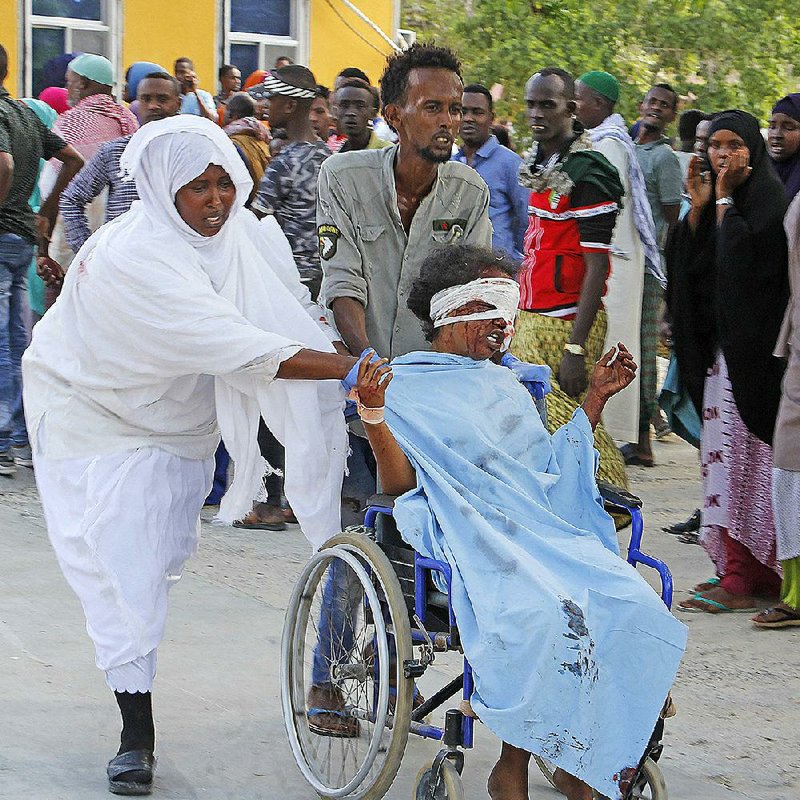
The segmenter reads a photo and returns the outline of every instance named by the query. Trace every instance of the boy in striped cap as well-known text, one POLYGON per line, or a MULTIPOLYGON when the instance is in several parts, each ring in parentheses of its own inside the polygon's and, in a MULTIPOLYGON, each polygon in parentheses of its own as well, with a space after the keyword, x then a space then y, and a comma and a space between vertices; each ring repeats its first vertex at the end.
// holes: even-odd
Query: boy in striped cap
MULTIPOLYGON (((305 66, 291 64, 268 72, 263 82, 247 90, 254 99, 269 102, 269 123, 274 134, 279 128, 286 132, 286 143, 270 163, 258 187, 250 209, 260 218, 272 214, 288 239, 302 281, 308 288, 314 301, 318 297, 322 276, 316 227, 316 205, 318 177, 322 163, 330 154, 328 147, 317 135, 310 121, 310 109, 316 95, 317 82, 311 71, 305 66)), ((272 475, 266 481, 268 499, 266 503, 256 503, 250 513, 235 525, 242 528, 264 530, 283 530, 288 522, 295 522, 291 509, 281 509, 282 480, 279 475, 272 475)), ((271 465, 283 469, 284 449, 261 421, 259 429, 259 443, 262 454, 271 465)))

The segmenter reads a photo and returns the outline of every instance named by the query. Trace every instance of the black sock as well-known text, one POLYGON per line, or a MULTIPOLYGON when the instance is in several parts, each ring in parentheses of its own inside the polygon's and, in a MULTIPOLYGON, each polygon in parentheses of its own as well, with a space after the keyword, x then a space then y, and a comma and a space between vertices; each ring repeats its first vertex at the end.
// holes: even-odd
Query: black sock
POLYGON ((115 696, 121 712, 123 725, 121 736, 121 744, 117 754, 133 750, 154 750, 155 734, 150 692, 140 693, 115 692, 115 696))

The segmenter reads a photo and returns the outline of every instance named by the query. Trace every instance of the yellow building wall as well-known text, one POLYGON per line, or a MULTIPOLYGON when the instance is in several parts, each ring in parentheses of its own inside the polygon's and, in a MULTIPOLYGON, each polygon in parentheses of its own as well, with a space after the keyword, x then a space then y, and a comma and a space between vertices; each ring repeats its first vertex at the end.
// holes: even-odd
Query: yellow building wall
MULTIPOLYGON (((334 9, 324 0, 310 0, 310 17, 309 66, 319 83, 330 87, 339 71, 347 66, 356 66, 362 69, 376 85, 384 69, 386 58, 392 51, 390 45, 377 33, 339 0, 332 0, 334 9)), ((394 36, 394 0, 354 0, 354 4, 384 31, 390 38, 394 36)))
POLYGON ((185 55, 193 60, 201 87, 215 95, 217 91, 216 64, 218 43, 217 30, 220 23, 220 4, 215 0, 194 0, 190 4, 175 2, 171 0, 124 0, 121 42, 123 70, 136 61, 151 61, 159 64, 172 74, 174 60, 185 55))
POLYGON ((9 72, 4 84, 11 95, 22 96, 22 88, 18 83, 21 77, 21 73, 19 67, 22 53, 20 47, 20 34, 17 3, 10 0, 0 0, 0 42, 7 51, 9 72))

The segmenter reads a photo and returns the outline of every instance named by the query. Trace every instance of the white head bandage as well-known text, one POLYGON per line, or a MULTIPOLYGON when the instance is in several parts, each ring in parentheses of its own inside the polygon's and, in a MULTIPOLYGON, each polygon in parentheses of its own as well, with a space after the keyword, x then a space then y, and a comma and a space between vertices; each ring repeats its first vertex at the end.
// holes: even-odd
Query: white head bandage
POLYGON ((499 278, 481 278, 474 281, 442 290, 433 296, 430 303, 430 316, 435 328, 458 322, 501 318, 512 326, 516 317, 520 296, 519 286, 513 279, 499 278), (456 310, 473 301, 482 301, 493 307, 489 310, 463 315, 449 316, 456 310))
POLYGON ((509 278, 481 278, 465 284, 454 286, 438 292, 431 298, 430 315, 435 328, 459 322, 502 318, 506 323, 506 341, 502 349, 508 349, 520 300, 520 291, 517 282, 509 278), (485 311, 451 316, 452 312, 473 301, 481 301, 493 307, 485 311))

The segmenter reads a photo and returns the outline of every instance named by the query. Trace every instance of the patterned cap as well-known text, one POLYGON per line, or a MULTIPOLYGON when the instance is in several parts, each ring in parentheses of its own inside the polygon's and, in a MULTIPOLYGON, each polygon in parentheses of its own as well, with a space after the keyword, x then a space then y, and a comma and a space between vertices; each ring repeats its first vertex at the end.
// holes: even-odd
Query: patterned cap
POLYGON ((316 97, 316 80, 312 72, 306 67, 299 65, 289 65, 269 71, 262 82, 248 89, 248 93, 256 100, 262 100, 274 95, 279 95, 291 97, 310 99, 316 97))

